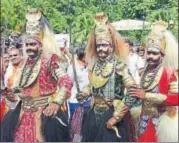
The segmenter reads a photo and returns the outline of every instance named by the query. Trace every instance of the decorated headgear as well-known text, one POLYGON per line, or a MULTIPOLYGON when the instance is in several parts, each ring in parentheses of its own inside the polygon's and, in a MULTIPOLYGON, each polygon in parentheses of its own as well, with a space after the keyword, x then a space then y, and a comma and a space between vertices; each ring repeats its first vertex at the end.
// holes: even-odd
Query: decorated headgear
POLYGON ((152 30, 151 32, 147 38, 147 49, 150 50, 163 53, 164 55, 166 46, 166 41, 164 33, 168 26, 168 24, 163 21, 157 21, 158 22, 154 22, 152 25, 152 30))
POLYGON ((44 17, 43 13, 38 10, 34 8, 30 9, 29 9, 27 14, 26 17, 26 22, 24 26, 23 37, 24 35, 25 41, 26 42, 30 42, 35 40, 36 41, 40 42, 42 44, 41 48, 43 49, 42 51, 42 55, 47 58, 49 58, 54 54, 58 55, 60 58, 61 54, 59 50, 56 45, 55 36, 53 32, 53 30, 48 20, 44 17))
POLYGON ((33 39, 38 41, 41 42, 42 42, 43 36, 43 27, 40 21, 40 20, 42 16, 41 12, 39 10, 32 8, 34 9, 29 9, 27 14, 26 17, 27 23, 26 21, 25 34, 25 39, 26 41, 30 40, 34 40, 33 39))
POLYGON ((99 13, 97 14, 96 15, 94 21, 96 25, 95 29, 95 33, 96 41, 100 40, 104 40, 109 42, 112 43, 112 36, 109 30, 109 28, 107 24, 108 17, 106 13, 99 13))
POLYGON ((162 65, 165 67, 168 67, 178 69, 178 42, 174 35, 168 30, 167 31, 168 24, 160 20, 154 23, 153 23, 151 32, 148 37, 147 40, 147 46, 146 44, 147 50, 151 50, 160 52, 164 54, 165 55, 162 61, 162 65))

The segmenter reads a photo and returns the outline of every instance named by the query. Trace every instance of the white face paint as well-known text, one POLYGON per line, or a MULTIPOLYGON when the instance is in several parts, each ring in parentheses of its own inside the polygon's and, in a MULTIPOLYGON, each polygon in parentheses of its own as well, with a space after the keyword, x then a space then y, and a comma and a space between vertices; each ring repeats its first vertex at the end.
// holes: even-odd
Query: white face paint
POLYGON ((104 40, 98 40, 96 43, 96 47, 97 55, 99 58, 99 59, 103 60, 107 58, 108 56, 112 54, 113 50, 112 45, 108 42, 104 40))

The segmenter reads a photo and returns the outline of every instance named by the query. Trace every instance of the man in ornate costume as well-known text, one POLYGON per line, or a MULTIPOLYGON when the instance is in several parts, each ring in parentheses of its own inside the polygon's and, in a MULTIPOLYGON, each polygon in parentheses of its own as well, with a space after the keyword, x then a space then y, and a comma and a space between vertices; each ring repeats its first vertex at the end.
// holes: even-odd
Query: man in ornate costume
POLYGON ((46 19, 41 15, 41 12, 34 9, 31 9, 26 17, 27 19, 25 33, 25 44, 24 50, 26 51, 27 57, 19 73, 17 82, 15 87, 12 92, 8 90, 7 95, 12 95, 20 97, 20 101, 16 108, 12 111, 8 112, 4 118, 1 127, 1 141, 20 142, 35 142, 39 141, 46 142, 58 142, 69 141, 68 125, 67 124, 68 120, 67 113, 62 111, 60 107, 62 106, 70 94, 72 86, 72 82, 62 66, 58 56, 52 53, 59 50, 54 49, 55 47, 55 39, 53 39, 53 36, 46 19))
POLYGON ((140 119, 139 130, 139 137, 138 141, 143 142, 149 142, 162 141, 171 142, 171 141, 178 142, 178 115, 177 111, 178 99, 178 72, 177 74, 178 68, 178 45, 177 41, 173 35, 167 30, 167 24, 162 21, 158 21, 153 24, 152 30, 147 39, 146 52, 146 58, 147 64, 142 75, 141 80, 141 90, 133 88, 129 89, 128 92, 130 95, 135 96, 143 100, 142 107, 142 111, 140 119))
POLYGON ((77 99, 80 100, 85 100, 91 93, 93 97, 91 109, 85 113, 84 117, 84 121, 82 127, 82 141, 91 142, 95 141, 98 142, 102 142, 135 141, 134 136, 135 132, 134 128, 129 111, 133 104, 139 101, 135 98, 128 96, 124 95, 124 87, 128 88, 132 85, 135 86, 135 81, 129 73, 127 67, 124 63, 124 61, 128 54, 128 50, 125 46, 125 44, 122 38, 112 26, 107 22, 108 16, 104 13, 100 13, 95 16, 95 22, 96 26, 92 31, 89 38, 87 48, 87 60, 89 68, 89 73, 90 83, 88 88, 84 89, 83 92, 78 94, 77 99), (121 136, 121 138, 118 134, 118 129, 121 136))

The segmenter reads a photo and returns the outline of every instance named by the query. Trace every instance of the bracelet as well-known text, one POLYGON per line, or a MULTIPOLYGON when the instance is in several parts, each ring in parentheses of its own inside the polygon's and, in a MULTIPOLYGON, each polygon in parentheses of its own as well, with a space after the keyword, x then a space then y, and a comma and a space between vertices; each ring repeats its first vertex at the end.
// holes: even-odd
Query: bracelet
POLYGON ((120 121, 120 117, 116 116, 112 116, 117 120, 118 123, 120 121))

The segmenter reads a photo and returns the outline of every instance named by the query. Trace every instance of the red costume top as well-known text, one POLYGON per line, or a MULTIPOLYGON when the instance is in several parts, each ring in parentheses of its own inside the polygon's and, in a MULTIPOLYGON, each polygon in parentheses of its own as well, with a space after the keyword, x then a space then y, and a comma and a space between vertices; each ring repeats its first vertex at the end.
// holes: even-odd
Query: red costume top
MULTIPOLYGON (((47 60, 47 59, 43 57, 36 60, 27 60, 23 67, 21 71, 22 71, 20 75, 19 80, 17 84, 21 88, 22 98, 29 96, 33 97, 33 99, 35 99, 39 98, 40 99, 40 103, 39 101, 35 102, 36 106, 44 108, 43 104, 47 105, 49 102, 50 97, 52 101, 58 102, 58 104, 63 105, 64 101, 69 97, 71 93, 72 84, 73 84, 71 80, 64 69, 62 63, 60 63, 57 56, 53 55, 50 60, 47 60), (38 97, 44 97, 47 96, 47 98, 40 98, 38 97)), ((40 127, 41 123, 40 116, 42 112, 42 109, 38 108, 38 110, 34 112, 25 112, 21 111, 20 116, 20 123, 15 133, 15 141, 22 142, 32 142, 43 141, 41 134, 40 127)))
POLYGON ((143 106, 141 115, 139 131, 139 136, 140 134, 138 141, 141 142, 147 142, 151 141, 152 142, 156 142, 157 140, 156 130, 158 123, 160 115, 166 110, 166 106, 177 106, 178 104, 178 92, 176 88, 177 82, 177 78, 173 71, 173 73, 172 74, 170 78, 169 75, 167 71, 167 68, 160 68, 160 69, 154 80, 154 84, 152 85, 147 89, 145 89, 146 93, 146 101, 143 102, 143 106))
POLYGON ((1 122, 5 114, 5 107, 6 103, 4 98, 2 97, 0 98, 2 98, 0 102, 0 122, 1 122))

